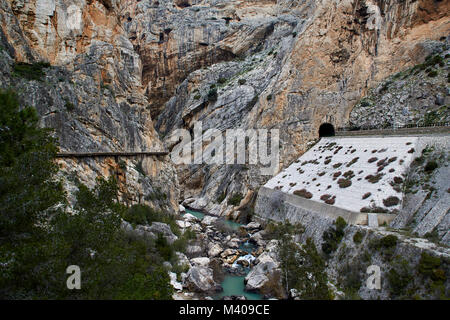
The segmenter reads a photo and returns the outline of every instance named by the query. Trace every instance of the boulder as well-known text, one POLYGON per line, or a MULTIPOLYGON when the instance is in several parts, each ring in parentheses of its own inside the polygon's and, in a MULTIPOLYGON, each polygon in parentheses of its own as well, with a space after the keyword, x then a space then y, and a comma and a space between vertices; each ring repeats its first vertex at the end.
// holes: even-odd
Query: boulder
POLYGON ((183 206, 187 206, 195 201, 195 198, 187 198, 189 199, 185 199, 182 203, 183 206))
POLYGON ((262 286, 269 280, 268 277, 278 265, 276 261, 271 257, 269 253, 265 252, 258 257, 259 262, 250 272, 245 279, 246 284, 245 286, 246 290, 252 291, 261 289, 262 286))
POLYGON ((177 220, 176 222, 179 227, 183 229, 188 228, 192 226, 192 223, 188 222, 189 221, 177 220))
POLYGON ((208 254, 208 256, 211 258, 216 257, 222 253, 223 251, 223 249, 219 244, 215 243, 209 247, 208 254))
POLYGON ((185 254, 180 252, 175 252, 176 258, 177 256, 178 265, 183 266, 187 265, 187 266, 191 267, 191 264, 189 260, 185 254))
POLYGON ((135 229, 131 224, 126 221, 122 221, 121 226, 125 233, 132 236, 155 239, 156 237, 155 233, 151 231, 151 229, 147 226, 141 225, 137 225, 135 229))
POLYGON ((238 249, 240 244, 240 240, 236 238, 234 238, 229 241, 228 241, 226 245, 227 245, 227 247, 235 249, 238 249))
POLYGON ((189 213, 187 213, 183 215, 183 219, 188 222, 194 223, 200 221, 200 219, 189 213))
POLYGON ((155 234, 162 234, 166 239, 169 244, 171 244, 179 238, 171 231, 170 226, 164 223, 158 222, 153 222, 151 226, 147 229, 151 232, 155 234))
POLYGON ((239 254, 237 254, 235 255, 229 256, 224 259, 224 262, 230 265, 234 264, 235 261, 239 258, 239 254))
POLYGON ((227 258, 229 256, 233 256, 238 254, 238 251, 234 249, 230 249, 230 248, 225 250, 221 253, 221 257, 223 258, 227 258))
POLYGON ((264 231, 260 231, 251 235, 250 239, 254 242, 259 246, 265 246, 265 241, 263 239, 264 231))
POLYGON ((176 273, 172 272, 169 272, 170 282, 170 283, 174 289, 178 292, 182 291, 183 287, 181 283, 177 281, 177 277, 176 273))
POLYGON ((186 211, 185 207, 184 206, 180 204, 179 207, 179 212, 181 213, 185 213, 186 211))
POLYGON ((198 292, 207 292, 216 291, 220 290, 220 286, 214 281, 213 276, 213 270, 210 268, 202 266, 193 266, 189 271, 186 278, 185 283, 186 288, 191 291, 198 292))
POLYGON ((202 254, 203 250, 200 246, 196 245, 188 245, 186 249, 186 254, 192 257, 196 256, 200 256, 202 254))
POLYGON ((196 223, 191 225, 191 230, 196 232, 198 233, 202 231, 202 228, 200 224, 196 223))
POLYGON ((218 218, 216 217, 206 215, 202 220, 201 223, 202 225, 207 226, 211 225, 216 221, 217 221, 218 218))
POLYGON ((243 227, 247 230, 254 230, 261 229, 261 227, 260 223, 255 222, 251 222, 243 227))
POLYGON ((205 267, 209 265, 210 261, 210 259, 206 257, 198 257, 190 260, 191 264, 195 266, 203 266, 205 267))

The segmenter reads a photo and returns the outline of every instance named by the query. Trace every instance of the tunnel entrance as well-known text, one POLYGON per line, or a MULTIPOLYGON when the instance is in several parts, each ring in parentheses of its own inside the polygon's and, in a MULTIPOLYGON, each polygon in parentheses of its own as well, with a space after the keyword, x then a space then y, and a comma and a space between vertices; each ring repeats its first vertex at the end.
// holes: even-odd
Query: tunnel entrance
POLYGON ((319 131, 319 137, 330 137, 335 136, 335 130, 333 125, 329 123, 324 123, 320 126, 319 131))

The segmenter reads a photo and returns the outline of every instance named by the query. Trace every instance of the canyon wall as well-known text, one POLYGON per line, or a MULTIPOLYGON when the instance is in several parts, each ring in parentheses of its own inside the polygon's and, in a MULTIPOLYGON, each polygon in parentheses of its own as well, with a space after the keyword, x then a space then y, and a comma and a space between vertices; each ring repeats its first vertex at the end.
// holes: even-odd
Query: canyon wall
MULTIPOLYGON (((2 62, 1 87, 20 88, 23 102, 37 107, 43 125, 54 127, 65 151, 160 150, 173 147, 168 140, 175 129, 184 128, 191 131, 195 121, 201 120, 205 129, 257 128, 280 129, 281 170, 305 151, 309 143, 318 137, 318 127, 326 121, 338 127, 347 125, 352 107, 382 80, 392 74, 421 62, 448 40, 450 4, 446 1, 418 0, 328 0, 314 1, 266 0, 262 1, 238 0, 72 0, 0 0, 2 62), (42 81, 18 76, 17 64, 21 62, 32 63, 47 61, 52 67, 45 67, 42 81)), ((175 166, 167 159, 128 159, 121 166, 113 159, 63 162, 65 169, 83 173, 86 183, 97 174, 116 174, 122 182, 123 195, 131 202, 148 199, 167 198, 161 205, 176 208, 178 196, 198 198, 193 206, 219 214, 233 214, 236 210, 226 204, 234 193, 241 193, 245 203, 249 202, 257 189, 271 177, 260 175, 259 166, 211 166, 201 165, 175 166), (222 193, 228 196, 216 201, 222 193)))
MULTIPOLYGON (((363 1, 357 0, 335 1, 204 1, 129 1, 122 20, 133 44, 143 61, 143 84, 150 99, 152 113, 156 118, 156 127, 168 145, 171 134, 177 127, 192 130, 195 121, 202 121, 203 129, 215 128, 222 131, 232 128, 280 128, 281 161, 280 168, 284 168, 305 151, 309 142, 318 138, 318 128, 323 123, 331 123, 335 128, 348 125, 349 116, 355 104, 380 82, 392 74, 422 62, 447 42, 450 29, 448 13, 450 3, 443 1, 363 1), (215 88, 218 97, 212 99, 208 96, 215 88)), ((203 198, 192 205, 200 209, 230 214, 234 211, 227 206, 225 201, 213 204, 220 194, 240 193, 247 197, 268 179, 251 166, 212 166, 193 165, 178 167, 181 183, 186 192, 183 197, 203 198)))
MULTIPOLYGON (((1 0, 0 4, 2 69, 0 77, 0 87, 16 89, 23 104, 36 107, 43 126, 54 128, 62 151, 77 152, 133 151, 162 151, 164 147, 154 129, 150 113, 147 109, 148 101, 141 86, 141 76, 142 64, 118 18, 121 7, 120 1, 57 1, 52 0, 14 1, 1 0)), ((70 191, 75 186, 71 178, 76 174, 81 181, 91 186, 97 176, 107 177, 114 175, 118 178, 123 200, 129 203, 146 202, 159 208, 174 211, 178 206, 178 191, 176 187, 176 174, 168 158, 156 158, 148 157, 143 159, 113 158, 79 160, 69 159, 60 162, 67 177, 66 186, 70 191)))

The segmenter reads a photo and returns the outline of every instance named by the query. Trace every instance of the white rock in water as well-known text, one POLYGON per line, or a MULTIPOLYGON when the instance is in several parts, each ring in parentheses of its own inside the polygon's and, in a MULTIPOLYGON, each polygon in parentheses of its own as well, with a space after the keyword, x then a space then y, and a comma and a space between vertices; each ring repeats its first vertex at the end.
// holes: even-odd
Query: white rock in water
POLYGON ((277 268, 277 264, 275 260, 266 252, 265 252, 258 257, 259 262, 250 272, 245 278, 246 282, 246 286, 245 286, 247 290, 255 290, 259 289, 269 280, 268 277, 271 272, 276 268, 277 268))
POLYGON ((187 213, 188 214, 183 215, 184 220, 188 221, 189 222, 195 222, 200 221, 200 219, 191 214, 187 213))
POLYGON ((215 257, 219 255, 223 252, 223 249, 219 244, 215 243, 210 246, 208 253, 209 257, 215 257))
POLYGON ((209 216, 205 216, 202 221, 201 223, 205 226, 213 224, 218 218, 216 217, 209 216))
POLYGON ((185 213, 186 211, 185 207, 184 206, 180 204, 179 207, 179 212, 181 213, 185 213))
POLYGON ((256 229, 260 229, 261 227, 261 225, 259 223, 255 222, 251 222, 243 227, 248 230, 256 229))
POLYGON ((194 198, 187 198, 189 199, 185 199, 182 203, 182 205, 186 206, 187 205, 191 204, 192 203, 197 199, 194 198))
POLYGON ((230 248, 236 249, 239 248, 240 240, 236 238, 231 239, 228 243, 227 241, 227 246, 230 248))

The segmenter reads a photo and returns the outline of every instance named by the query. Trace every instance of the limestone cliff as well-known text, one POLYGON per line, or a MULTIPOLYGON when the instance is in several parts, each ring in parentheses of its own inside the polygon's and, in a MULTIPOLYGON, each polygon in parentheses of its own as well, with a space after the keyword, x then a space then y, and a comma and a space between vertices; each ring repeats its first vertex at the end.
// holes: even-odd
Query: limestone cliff
MULTIPOLYGON (((281 168, 285 167, 305 151, 309 142, 317 138, 319 126, 326 121, 338 127, 347 125, 350 113, 355 104, 382 80, 394 73, 423 62, 449 34, 449 1, 415 0, 323 0, 319 1, 265 0, 140 0, 72 0, 0 0, 2 57, 1 87, 23 87, 22 100, 38 108, 43 124, 56 128, 63 149, 72 151, 119 150, 152 150, 164 148, 157 133, 165 140, 177 128, 191 129, 195 120, 202 120, 204 129, 255 128, 277 128, 281 130, 281 168), (46 69, 42 81, 25 79, 17 75, 18 62, 34 63, 48 61, 52 67, 46 69), (210 101, 207 96, 212 87, 217 88, 217 99, 210 101)), ((107 174, 111 170, 130 183, 123 190, 128 190, 130 201, 139 201, 139 193, 149 200, 153 193, 166 193, 172 207, 176 207, 177 189, 184 191, 183 197, 201 198, 196 205, 218 213, 232 213, 223 198, 220 204, 213 204, 220 194, 240 193, 250 202, 253 192, 270 177, 261 176, 256 166, 185 166, 175 168, 168 159, 147 159, 143 162, 147 177, 139 173, 142 164, 136 160, 128 160, 124 171, 113 159, 76 164, 66 160, 66 166, 84 172, 86 182, 92 177, 87 172, 107 174), (181 176, 178 186, 176 174, 181 176)))
MULTIPOLYGON (((327 122, 339 127, 348 125, 349 115, 354 105, 383 79, 397 72, 422 62, 441 44, 445 42, 450 30, 448 13, 450 3, 443 1, 371 1, 349 0, 343 1, 324 0, 316 1, 170 1, 161 2, 151 1, 130 2, 122 18, 126 29, 143 62, 143 84, 151 101, 152 114, 157 116, 156 129, 167 138, 175 128, 191 129, 195 120, 202 120, 204 129, 217 128, 223 131, 230 128, 279 128, 281 132, 281 167, 285 167, 305 151, 308 143, 318 137, 318 129, 321 124, 327 122), (211 87, 217 87, 218 101, 209 101, 207 95, 211 87)), ((186 192, 184 197, 194 196, 204 198, 196 205, 214 212, 227 212, 225 202, 220 206, 212 204, 220 194, 239 192, 247 196, 267 179, 250 166, 218 167, 197 165, 179 168, 180 180, 186 192)))
MULTIPOLYGON (((150 114, 146 107, 148 102, 141 85, 141 62, 119 21, 120 1, 61 1, 47 0, 25 1, 11 1, 1 0, 0 5, 1 29, 1 64, 0 87, 11 87, 17 90, 24 104, 36 107, 41 119, 42 125, 54 128, 59 139, 62 151, 78 152, 117 151, 158 151, 164 149, 154 129, 150 114)), ((151 201, 154 205, 172 210, 177 207, 176 175, 168 159, 147 158, 143 159, 97 159, 60 161, 66 174, 76 173, 84 183, 93 184, 97 175, 105 176, 118 175, 123 199, 128 202, 147 202, 158 197, 161 201, 151 201)), ((74 186, 68 178, 66 186, 70 189, 74 186)))

